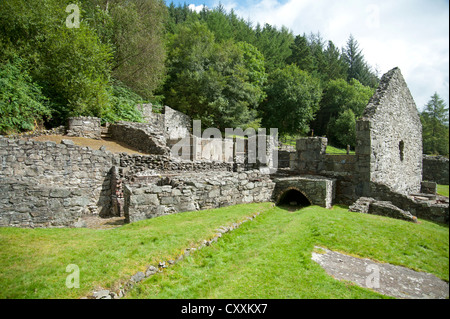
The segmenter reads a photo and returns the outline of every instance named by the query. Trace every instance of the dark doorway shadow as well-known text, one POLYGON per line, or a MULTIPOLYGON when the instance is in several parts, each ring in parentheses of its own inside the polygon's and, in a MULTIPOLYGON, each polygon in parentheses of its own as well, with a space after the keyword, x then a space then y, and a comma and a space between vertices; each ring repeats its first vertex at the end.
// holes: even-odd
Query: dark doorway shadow
POLYGON ((275 204, 281 208, 290 211, 295 211, 300 209, 311 205, 311 203, 307 197, 301 192, 295 189, 290 189, 286 191, 279 197, 279 201, 275 204))

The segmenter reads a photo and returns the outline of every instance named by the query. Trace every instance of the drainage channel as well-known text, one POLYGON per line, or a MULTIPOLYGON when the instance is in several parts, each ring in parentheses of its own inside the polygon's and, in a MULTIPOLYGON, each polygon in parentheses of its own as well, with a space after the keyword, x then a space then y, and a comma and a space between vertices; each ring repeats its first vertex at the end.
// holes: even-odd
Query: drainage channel
POLYGON ((258 212, 237 223, 234 223, 229 226, 220 226, 216 231, 218 232, 209 240, 203 240, 197 247, 186 248, 182 254, 175 260, 161 261, 156 265, 152 265, 148 266, 145 272, 138 272, 133 275, 125 282, 120 285, 118 289, 113 290, 103 289, 96 289, 90 296, 81 298, 82 299, 120 299, 125 296, 127 292, 134 288, 138 284, 145 279, 162 272, 167 268, 181 261, 185 258, 189 256, 197 250, 210 246, 217 242, 222 235, 240 227, 244 223, 251 221, 261 214, 258 212))

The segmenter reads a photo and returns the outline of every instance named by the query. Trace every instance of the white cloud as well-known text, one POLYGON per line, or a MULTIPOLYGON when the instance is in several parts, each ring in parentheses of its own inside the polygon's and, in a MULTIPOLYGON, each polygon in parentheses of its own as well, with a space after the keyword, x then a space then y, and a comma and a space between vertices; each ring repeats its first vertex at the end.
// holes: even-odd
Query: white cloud
MULTIPOLYGON (((331 40, 339 47, 344 47, 350 34, 358 41, 366 59, 373 67, 377 66, 382 74, 397 66, 401 69, 420 111, 436 90, 449 106, 449 6, 448 1, 442 0, 427 1, 423 0, 398 0, 394 1, 384 0, 347 0, 343 1, 327 0, 286 0, 282 2, 274 0, 249 0, 240 2, 221 0, 222 5, 229 11, 232 7, 238 15, 253 22, 262 24, 267 23, 278 27, 285 26, 292 30, 294 34, 320 33, 324 40, 331 40)), ((215 1, 214 6, 220 2, 215 1)))
POLYGON ((204 8, 208 9, 208 7, 206 7, 206 6, 202 4, 202 5, 189 4, 188 7, 191 11, 194 11, 198 13, 202 11, 204 8))

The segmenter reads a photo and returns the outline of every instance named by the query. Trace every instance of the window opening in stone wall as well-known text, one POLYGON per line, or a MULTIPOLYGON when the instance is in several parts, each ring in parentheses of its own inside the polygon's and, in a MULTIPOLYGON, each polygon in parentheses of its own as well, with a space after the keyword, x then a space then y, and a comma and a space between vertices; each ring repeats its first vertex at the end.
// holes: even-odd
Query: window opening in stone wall
POLYGON ((403 161, 404 159, 404 142, 402 139, 399 143, 399 144, 400 160, 403 161))

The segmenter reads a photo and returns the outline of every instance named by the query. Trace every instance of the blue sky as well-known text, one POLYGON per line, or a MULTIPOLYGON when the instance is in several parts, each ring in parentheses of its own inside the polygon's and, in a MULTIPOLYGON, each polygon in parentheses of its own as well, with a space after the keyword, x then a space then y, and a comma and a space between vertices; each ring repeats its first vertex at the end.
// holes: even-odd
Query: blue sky
MULTIPOLYGON (((295 34, 306 34, 319 32, 324 40, 332 40, 339 48, 344 46, 351 33, 358 42, 368 63, 379 70, 380 76, 394 67, 400 67, 420 111, 436 91, 449 106, 449 0, 443 0, 302 0, 221 0, 220 2, 227 10, 234 9, 237 15, 254 23, 268 23, 277 27, 286 26, 295 34)), ((219 4, 219 0, 185 0, 172 2, 176 4, 193 4, 192 9, 200 9, 203 4, 212 9, 219 4)), ((166 0, 168 5, 172 0, 166 0)))

